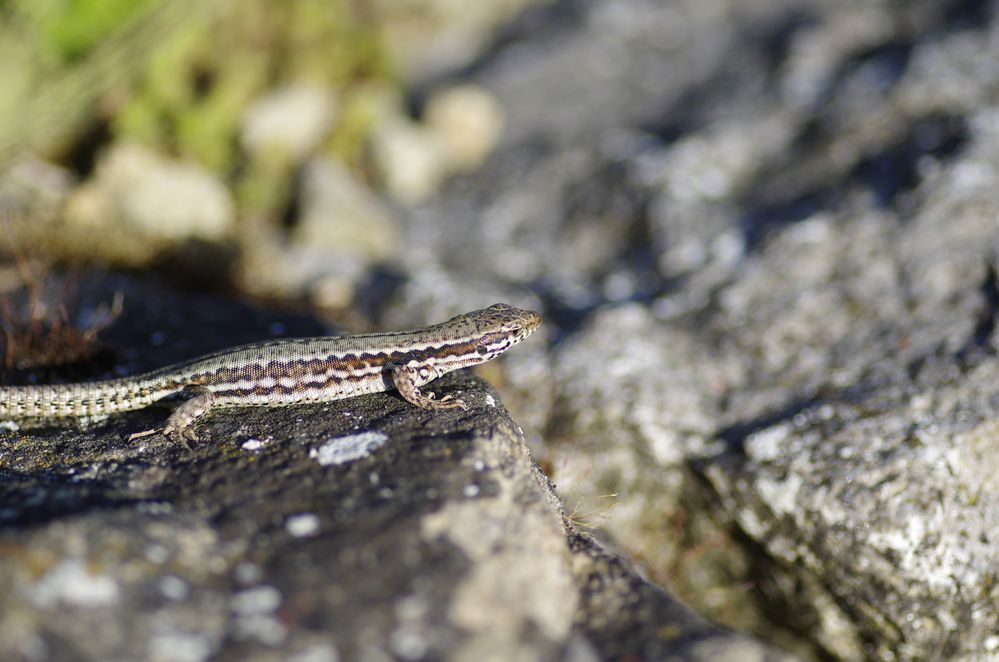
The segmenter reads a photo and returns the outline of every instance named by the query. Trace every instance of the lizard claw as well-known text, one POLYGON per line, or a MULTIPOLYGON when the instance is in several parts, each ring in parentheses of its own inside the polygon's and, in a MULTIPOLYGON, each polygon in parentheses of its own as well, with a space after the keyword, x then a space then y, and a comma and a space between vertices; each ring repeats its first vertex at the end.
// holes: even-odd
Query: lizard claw
POLYGON ((456 398, 450 395, 446 395, 436 402, 441 406, 445 408, 459 408, 465 411, 469 408, 462 399, 456 398), (443 403, 449 403, 446 405, 443 403))
POLYGON ((128 438, 128 443, 138 439, 142 438, 165 432, 164 428, 155 428, 147 430, 140 432, 131 434, 128 438))

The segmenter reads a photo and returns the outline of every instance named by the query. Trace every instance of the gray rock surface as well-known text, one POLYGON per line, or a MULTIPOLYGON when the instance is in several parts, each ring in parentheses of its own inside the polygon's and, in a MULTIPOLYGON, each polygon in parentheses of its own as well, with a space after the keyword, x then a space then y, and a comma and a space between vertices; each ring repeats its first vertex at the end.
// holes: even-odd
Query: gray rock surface
MULTIPOLYGON (((523 452, 525 439, 567 501, 570 521, 600 527, 596 537, 625 549, 648 575, 720 622, 752 631, 812 659, 991 659, 999 657, 996 447, 999 290, 999 162, 999 5, 983 1, 697 0, 568 0, 537 6, 503 29, 477 61, 413 94, 416 105, 456 81, 486 90, 504 110, 505 138, 480 169, 455 179, 441 192, 400 213, 400 239, 389 233, 359 261, 326 273, 328 251, 284 255, 301 266, 294 285, 325 274, 325 300, 358 305, 378 329, 429 321, 496 299, 543 308, 548 345, 519 348, 489 380, 502 385, 524 440, 500 410, 484 409, 492 423, 396 429, 372 409, 353 432, 382 430, 388 440, 344 468, 317 441, 344 435, 348 427, 246 417, 274 437, 243 439, 219 419, 222 445, 191 451, 153 447, 155 472, 108 440, 87 442, 72 475, 51 469, 70 432, 27 450, 22 440, 4 447, 19 464, 5 483, 19 506, 101 520, 139 503, 178 503, 167 513, 219 548, 214 589, 184 592, 178 583, 144 592, 77 555, 46 582, 47 566, 31 553, 16 623, 39 622, 75 600, 134 607, 136 596, 190 595, 224 607, 225 623, 204 619, 217 639, 172 638, 193 651, 308 651, 331 655, 289 609, 299 585, 350 588, 339 605, 372 605, 370 639, 357 627, 337 654, 388 636, 379 650, 401 656, 418 648, 392 648, 394 628, 410 622, 429 652, 507 650, 513 640, 525 654, 574 658, 694 656, 697 636, 662 637, 676 628, 672 600, 586 537, 559 542, 557 506, 523 452), (379 566, 371 592, 358 578, 369 566, 337 556, 327 535, 374 534, 376 560, 415 547, 431 564, 406 575, 406 565, 379 566), (408 480, 439 480, 448 499, 403 491, 388 505, 355 473, 364 461, 408 480), (390 585, 426 574, 441 580, 434 612, 389 600, 390 585), (346 512, 341 498, 373 505, 409 536, 400 543, 352 509, 332 532, 325 517, 346 512), (463 490, 492 451, 507 454, 485 502, 463 490), (420 452, 439 452, 452 473, 412 476, 396 456, 426 468, 420 452), (483 550, 493 523, 537 539, 483 550), (561 603, 519 604, 539 575, 561 603), (258 464, 290 478, 292 498, 278 510, 283 489, 252 471, 258 464), (87 492, 96 480, 118 486, 113 504, 87 492), (156 474, 189 482, 169 493, 150 486, 156 474), (304 496, 306 483, 330 498, 324 511, 304 496), (246 580, 234 574, 244 561, 264 570, 246 580), (512 571, 510 585, 490 583, 499 566, 512 571), (350 493, 309 472, 334 472, 350 493), (226 487, 259 506, 241 511, 226 487), (233 542, 248 539, 262 550, 255 558, 233 542), (172 467, 196 456, 199 472, 172 467), (474 605, 454 620, 451 604, 474 605), (526 500, 523 512, 510 506, 511 494, 526 500), (495 640, 481 625, 499 619, 495 640), (237 483, 245 463, 254 482, 237 483)), ((751 642, 705 629, 705 650, 751 642)), ((61 540, 52 527, 82 526, 51 518, 24 533, 61 540)), ((305 592, 303 614, 333 603, 305 592)), ((396 410, 402 424, 432 425, 415 412, 396 410)), ((181 579, 193 587, 194 566, 180 565, 181 579)), ((232 328, 212 318, 198 328, 232 328)))
POLYGON ((556 390, 522 420, 544 420, 539 451, 564 497, 643 563, 650 575, 718 619, 757 631, 809 656, 849 659, 989 659, 999 655, 997 592, 999 497, 987 475, 970 467, 994 463, 990 432, 996 419, 997 215, 996 127, 999 13, 995 3, 686 2, 636 2, 567 2, 529 13, 474 68, 471 82, 493 91, 508 117, 505 142, 478 173, 458 181, 413 217, 406 267, 412 273, 433 262, 437 288, 404 293, 433 301, 453 300, 480 282, 533 292, 544 301, 555 346, 548 361, 517 386, 527 391, 556 390))
MULTIPOLYGON (((568 524, 549 481, 532 462, 520 430, 484 381, 460 372, 436 384, 440 392, 460 392, 472 408, 443 414, 417 410, 392 393, 324 405, 214 411, 197 425, 200 441, 187 448, 156 436, 129 443, 128 434, 160 423, 165 413, 153 409, 112 417, 83 430, 75 426, 0 431, 0 591, 0 658, 44 660, 109 659, 201 660, 210 658, 313 659, 595 660, 633 656, 662 659, 786 659, 753 641, 706 624, 568 524)), ((136 350, 145 336, 162 349, 138 353, 132 364, 164 362, 252 336, 310 332, 309 319, 278 319, 225 301, 176 295, 121 278, 84 286, 85 300, 114 288, 126 294, 124 317, 107 331, 109 344, 122 337, 136 350)))

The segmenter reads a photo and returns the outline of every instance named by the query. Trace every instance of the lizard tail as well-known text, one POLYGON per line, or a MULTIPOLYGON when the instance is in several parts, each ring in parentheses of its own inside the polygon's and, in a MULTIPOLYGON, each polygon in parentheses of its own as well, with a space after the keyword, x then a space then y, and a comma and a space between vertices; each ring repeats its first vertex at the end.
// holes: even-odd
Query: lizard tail
POLYGON ((141 409, 170 393, 154 380, 116 379, 96 382, 68 384, 0 387, 0 419, 29 418, 55 418, 96 416, 141 409))

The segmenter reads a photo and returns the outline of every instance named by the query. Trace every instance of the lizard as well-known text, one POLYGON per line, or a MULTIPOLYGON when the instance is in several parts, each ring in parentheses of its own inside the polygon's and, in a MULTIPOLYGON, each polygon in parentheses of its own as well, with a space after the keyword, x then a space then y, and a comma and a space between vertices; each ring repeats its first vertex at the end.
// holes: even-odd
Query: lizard
POLYGON ((394 389, 409 403, 427 410, 467 408, 465 401, 448 395, 438 399, 434 393, 421 391, 420 387, 448 372, 492 360, 533 333, 542 324, 540 314, 499 303, 428 327, 405 331, 339 336, 273 340, 226 349, 196 359, 133 376, 98 381, 63 384, 0 387, 0 420, 89 418, 136 410, 179 396, 184 399, 161 428, 134 434, 133 438, 162 432, 168 439, 194 439, 193 424, 214 407, 277 406, 334 401, 394 389))

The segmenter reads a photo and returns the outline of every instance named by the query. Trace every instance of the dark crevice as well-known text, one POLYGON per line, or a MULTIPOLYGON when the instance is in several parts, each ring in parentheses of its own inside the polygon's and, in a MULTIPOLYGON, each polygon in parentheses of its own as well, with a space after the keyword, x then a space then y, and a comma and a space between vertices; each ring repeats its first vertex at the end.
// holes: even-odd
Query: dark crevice
POLYGON ((648 305, 668 287, 657 270, 658 251, 653 240, 649 208, 651 194, 644 185, 636 181, 629 162, 609 161, 566 185, 561 192, 561 205, 565 228, 570 235, 576 232, 585 234, 610 222, 619 228, 613 248, 608 250, 608 257, 592 269, 587 277, 586 298, 568 300, 563 286, 547 278, 540 278, 531 284, 531 288, 544 302, 546 326, 555 330, 554 341, 559 342, 574 334, 597 309, 608 304, 637 302, 648 305), (624 272, 632 283, 625 297, 607 294, 605 286, 608 280, 624 272))
POLYGON ((282 209, 280 209, 280 226, 287 231, 294 227, 301 217, 304 182, 304 168, 298 168, 293 174, 288 189, 290 192, 282 209))
POLYGON ((987 358, 996 355, 996 350, 992 343, 992 339, 994 334, 999 316, 999 276, 997 272, 995 263, 990 261, 986 267, 986 276, 979 288, 982 304, 978 314, 975 326, 970 337, 956 355, 958 363, 964 371, 980 363, 987 358))
POLYGON ((791 54, 791 49, 795 40, 801 31, 812 28, 820 23, 820 18, 812 12, 806 13, 799 8, 777 17, 775 21, 764 26, 759 35, 755 41, 760 44, 760 52, 763 58, 764 70, 772 78, 771 83, 779 81, 782 69, 791 54))
POLYGON ((742 219, 746 248, 746 252, 750 253, 757 249, 772 230, 800 222, 812 216, 821 209, 834 207, 833 190, 826 188, 807 191, 783 200, 751 206, 742 219))
POLYGON ((960 29, 983 29, 991 23, 994 3, 989 0, 957 0, 949 4, 944 13, 944 20, 951 30, 960 29))
POLYGON ((756 250, 771 232, 806 219, 823 209, 837 210, 854 194, 866 191, 873 195, 878 206, 885 209, 898 209, 906 195, 920 184, 920 163, 927 157, 943 160, 955 154, 968 140, 968 131, 965 118, 955 116, 930 116, 915 122, 902 139, 860 159, 849 172, 841 173, 832 181, 820 182, 821 168, 804 177, 798 168, 802 160, 795 155, 805 153, 822 153, 824 143, 832 144, 836 139, 815 122, 805 127, 786 159, 776 168, 763 168, 758 178, 759 184, 747 187, 750 192, 739 206, 746 210, 741 220, 748 253, 756 250))
POLYGON ((683 93, 675 102, 671 104, 667 112, 657 114, 657 117, 637 122, 637 130, 655 140, 662 146, 670 145, 685 135, 697 132, 702 126, 705 116, 701 111, 715 100, 711 92, 712 86, 705 85, 692 88, 683 93))
MULTIPOLYGON (((638 123, 638 128, 664 145, 674 142, 681 137, 698 131, 726 108, 732 106, 734 98, 748 90, 752 84, 744 66, 723 66, 700 81, 692 84, 665 108, 657 108, 656 115, 638 123)), ((781 67, 797 34, 818 22, 818 18, 811 14, 800 12, 778 18, 774 21, 748 27, 736 42, 745 45, 743 56, 736 61, 741 64, 752 59, 752 69, 764 77, 763 85, 769 87, 779 84, 781 77, 781 67)))
MULTIPOLYGON (((826 648, 813 634, 821 628, 821 610, 803 601, 801 596, 807 595, 810 591, 801 578, 796 576, 801 574, 801 570, 787 569, 787 564, 774 558, 761 542, 751 537, 738 526, 731 528, 732 540, 745 551, 750 567, 747 573, 753 580, 753 590, 758 608, 772 626, 788 633, 811 654, 816 662, 831 662, 839 658, 826 648)), ((835 592, 825 587, 829 597, 836 598, 835 592)))
POLYGON ((749 436, 756 432, 770 428, 780 423, 793 420, 796 416, 817 406, 820 399, 816 396, 791 400, 775 410, 752 419, 737 422, 718 431, 716 437, 724 441, 730 452, 742 453, 744 443, 749 436))
POLYGON ((544 312, 545 324, 549 331, 549 342, 556 345, 561 343, 581 329, 588 318, 592 316, 596 309, 606 302, 602 300, 590 302, 584 306, 573 305, 565 301, 552 284, 546 280, 540 279, 531 284, 530 288, 542 302, 541 308, 544 312))
POLYGON ((90 176, 94 171, 99 153, 110 141, 112 136, 110 124, 106 121, 96 119, 85 129, 80 131, 74 140, 57 159, 75 174, 82 178, 90 176))
POLYGON ((883 95, 894 86, 907 69, 915 43, 910 40, 896 40, 879 44, 867 50, 856 53, 849 57, 829 79, 827 86, 816 98, 815 106, 820 109, 830 103, 842 92, 843 88, 862 79, 863 88, 869 94, 883 95))
MULTIPOLYGON (((687 467, 690 478, 688 496, 690 507, 699 511, 715 513, 714 520, 730 537, 732 545, 740 550, 747 566, 738 574, 741 580, 747 580, 755 608, 764 619, 750 630, 755 636, 807 659, 824 662, 838 659, 813 636, 819 627, 820 613, 804 596, 810 591, 801 578, 802 570, 789 567, 788 562, 774 557, 763 541, 748 534, 730 515, 723 499, 707 475, 708 466, 717 465, 718 459, 699 459, 690 462, 687 467)), ((729 464, 723 471, 728 474, 741 472, 740 467, 729 464)), ((826 587, 829 596, 836 595, 826 587)))
POLYGON ((905 138, 900 142, 868 156, 859 161, 847 178, 847 183, 864 187, 873 193, 877 204, 883 208, 893 207, 901 196, 915 188, 919 182, 919 164, 924 157, 946 158, 958 150, 967 140, 967 130, 963 118, 944 116, 926 118, 914 124, 905 138))

